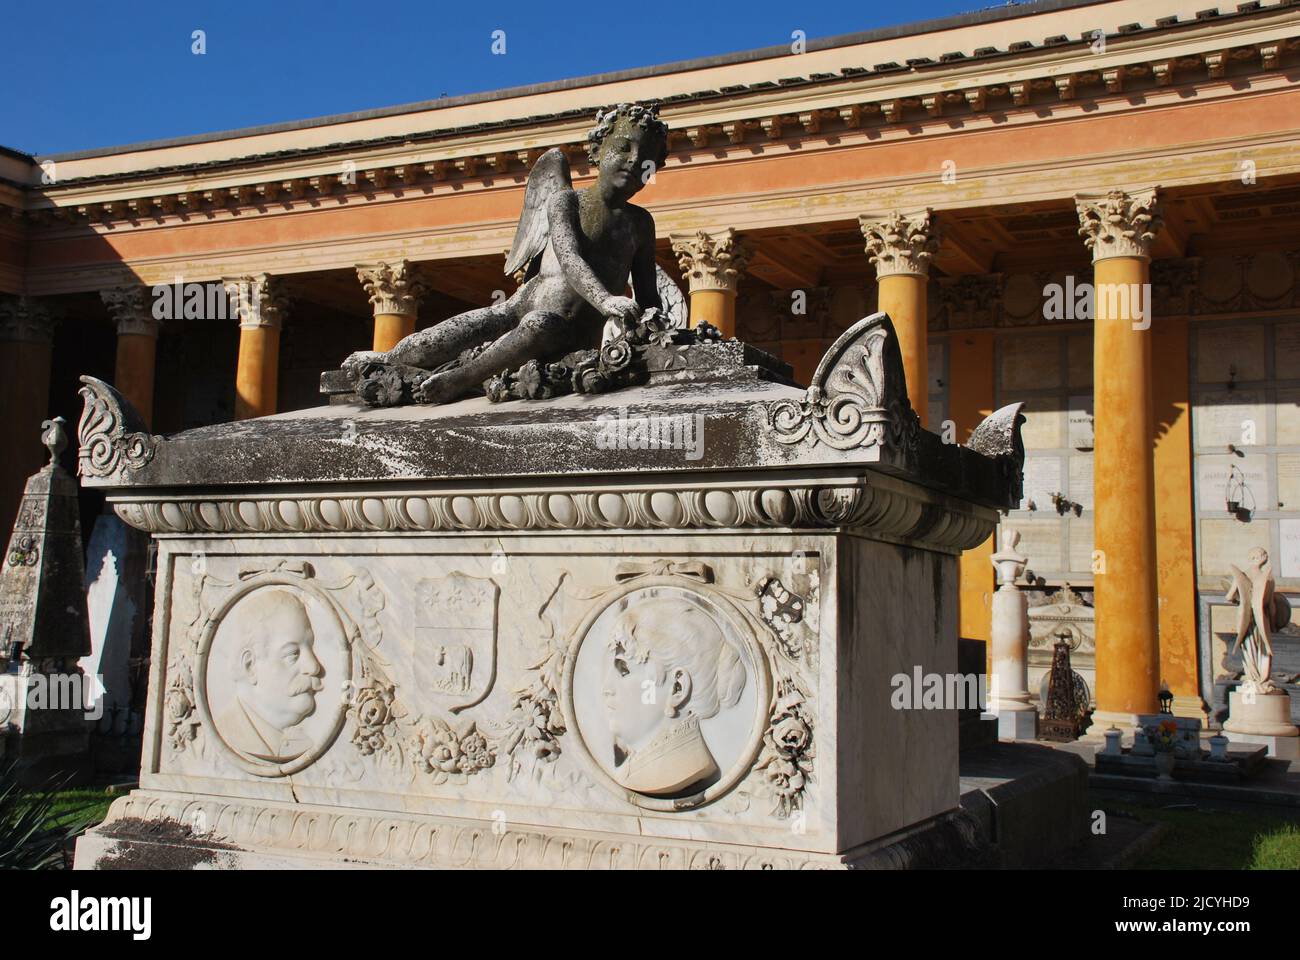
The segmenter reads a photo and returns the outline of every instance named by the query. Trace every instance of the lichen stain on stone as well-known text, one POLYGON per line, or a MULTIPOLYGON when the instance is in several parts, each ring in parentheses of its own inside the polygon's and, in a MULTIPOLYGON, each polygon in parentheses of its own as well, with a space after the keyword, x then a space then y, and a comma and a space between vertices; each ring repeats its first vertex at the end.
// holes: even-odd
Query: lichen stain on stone
POLYGON ((204 836, 196 835, 190 826, 173 819, 147 820, 140 818, 123 818, 101 826, 98 831, 102 836, 117 841, 113 849, 99 858, 94 865, 96 870, 134 870, 138 869, 189 870, 202 868, 223 869, 235 866, 231 852, 242 852, 242 848, 204 836))

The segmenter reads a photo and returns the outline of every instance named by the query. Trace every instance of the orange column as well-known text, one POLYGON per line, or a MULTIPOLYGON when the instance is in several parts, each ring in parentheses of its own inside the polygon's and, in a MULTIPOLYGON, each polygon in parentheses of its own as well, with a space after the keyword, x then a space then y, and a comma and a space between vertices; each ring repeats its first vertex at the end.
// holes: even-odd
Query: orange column
POLYGON ((1161 678, 1174 695, 1173 711, 1186 717, 1203 717, 1198 681, 1196 619, 1196 582, 1194 540, 1194 514, 1189 396, 1189 334, 1187 318, 1160 318, 1153 326, 1153 349, 1158 361, 1152 364, 1155 432, 1154 455, 1157 583, 1159 594, 1159 646, 1161 678))
POLYGON ((358 277, 367 293, 374 310, 373 350, 386 352, 415 330, 419 299, 426 289, 412 264, 405 259, 393 263, 381 262, 370 264, 358 264, 356 268, 358 277))
POLYGON ((895 212, 883 219, 861 216, 859 222, 871 263, 876 266, 878 282, 878 309, 890 316, 898 336, 910 401, 923 423, 927 423, 928 389, 928 315, 927 290, 929 262, 938 246, 938 234, 931 209, 906 214, 895 212))
POLYGON ((116 325, 117 335, 114 386, 136 410, 147 426, 152 422, 156 360, 156 349, 160 323, 153 315, 153 301, 146 287, 132 286, 101 291, 101 297, 116 325))
POLYGON ((1092 251, 1094 263, 1094 487, 1096 644, 1096 709, 1090 734, 1098 734, 1111 725, 1130 729, 1137 714, 1157 712, 1160 675, 1156 559, 1156 516, 1152 440, 1153 436, 1149 265, 1151 241, 1160 225, 1154 189, 1135 196, 1116 191, 1100 197, 1076 197, 1081 232, 1092 251))
POLYGON ((50 416, 48 411, 54 318, 48 307, 41 301, 15 296, 2 296, 0 300, 0 410, 0 432, 6 453, 0 473, 0 541, 7 544, 27 478, 43 466, 47 458, 41 441, 41 423, 50 416))
MULTIPOLYGON (((992 332, 953 333, 949 338, 949 380, 948 399, 949 415, 955 427, 955 442, 965 443, 973 429, 994 410, 994 340, 992 332)), ((960 586, 960 635, 964 638, 991 642, 991 598, 994 587, 994 569, 991 562, 995 539, 991 535, 983 544, 963 553, 959 564, 960 586)))
POLYGON ((696 326, 706 322, 717 327, 724 337, 734 337, 736 328, 735 305, 738 283, 752 253, 752 246, 737 236, 733 229, 728 228, 712 235, 700 230, 693 236, 671 237, 672 248, 678 257, 680 268, 689 285, 691 323, 696 326))
POLYGON ((416 315, 386 314, 375 314, 374 321, 373 349, 377 351, 386 351, 390 349, 407 336, 415 331, 416 315))
POLYGON ((287 302, 272 278, 265 274, 229 280, 223 281, 239 318, 240 335, 236 381, 235 418, 241 420, 273 414, 277 408, 278 385, 279 340, 287 302))

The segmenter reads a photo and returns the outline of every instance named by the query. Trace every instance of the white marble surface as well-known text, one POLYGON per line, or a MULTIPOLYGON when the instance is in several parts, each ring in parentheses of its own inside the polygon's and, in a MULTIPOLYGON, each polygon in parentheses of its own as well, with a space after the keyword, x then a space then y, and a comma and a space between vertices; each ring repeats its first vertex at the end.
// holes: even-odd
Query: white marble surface
POLYGON ((889 678, 920 663, 926 671, 952 672, 956 665, 956 560, 952 556, 845 534, 723 533, 712 535, 289 537, 173 538, 160 541, 158 604, 141 787, 178 796, 222 798, 227 805, 304 804, 339 812, 459 818, 559 834, 569 830, 835 854, 953 808, 957 801, 956 722, 951 710, 891 710, 889 678), (656 766, 651 779, 623 778, 614 761, 607 677, 620 618, 659 597, 701 610, 700 635, 718 625, 719 655, 696 664, 663 652, 652 682, 635 684, 662 714, 684 663, 694 691, 663 730, 699 711, 699 732, 718 770, 682 786, 656 766))

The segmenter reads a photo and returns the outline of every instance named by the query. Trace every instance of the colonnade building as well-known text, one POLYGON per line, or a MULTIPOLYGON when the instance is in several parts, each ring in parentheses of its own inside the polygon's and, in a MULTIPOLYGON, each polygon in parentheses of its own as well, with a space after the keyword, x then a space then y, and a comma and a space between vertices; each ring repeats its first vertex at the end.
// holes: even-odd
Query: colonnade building
MULTIPOLYGON (((553 146, 566 150, 579 186, 593 176, 583 145, 598 107, 657 99, 672 135, 668 160, 637 199, 656 216, 659 264, 689 293, 691 314, 789 361, 802 383, 838 332, 878 308, 891 314, 901 340, 911 400, 930 428, 961 442, 985 415, 1009 401, 1027 400, 1025 501, 1004 520, 1017 529, 1042 594, 1089 609, 1090 683, 1101 720, 1152 711, 1164 687, 1179 714, 1200 715, 1230 672, 1222 580, 1257 545, 1271 554, 1280 590, 1300 590, 1300 5, 1276 0, 1208 6, 1216 0, 1047 0, 935 21, 692 61, 306 121, 50 156, 0 151, 0 386, 6 456, 0 467, 0 522, 11 525, 24 479, 43 463, 38 426, 48 416, 79 417, 78 375, 111 381, 160 433, 320 404, 319 375, 356 349, 378 347, 516 288, 504 269, 531 162, 553 146), (260 294, 256 313, 219 294, 234 282, 260 294)), ((962 558, 962 635, 989 639, 992 542, 962 558)))

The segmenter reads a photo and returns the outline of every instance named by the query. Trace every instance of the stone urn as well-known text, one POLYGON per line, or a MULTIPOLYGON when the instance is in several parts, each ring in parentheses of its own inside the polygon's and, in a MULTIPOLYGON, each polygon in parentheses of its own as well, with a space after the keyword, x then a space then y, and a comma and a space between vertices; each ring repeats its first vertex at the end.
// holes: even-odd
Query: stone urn
POLYGON ((1154 755, 1155 764, 1157 772, 1157 779, 1162 780, 1173 780, 1172 774, 1176 764, 1176 755, 1173 750, 1158 750, 1154 755))

